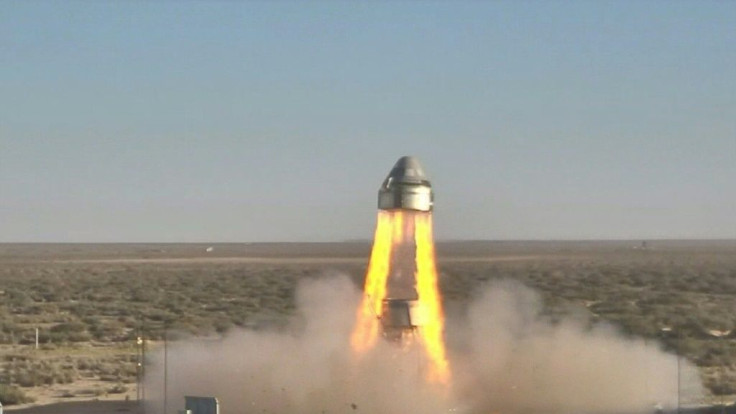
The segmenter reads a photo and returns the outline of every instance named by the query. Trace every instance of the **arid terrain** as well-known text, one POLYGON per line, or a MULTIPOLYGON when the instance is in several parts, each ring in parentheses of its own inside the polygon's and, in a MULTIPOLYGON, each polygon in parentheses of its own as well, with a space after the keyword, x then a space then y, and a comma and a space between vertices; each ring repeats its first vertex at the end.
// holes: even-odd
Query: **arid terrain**
MULTIPOLYGON (((341 243, 198 244, 0 244, 0 398, 6 410, 63 402, 98 399, 136 402, 144 390, 138 388, 140 352, 160 349, 164 339, 174 341, 187 336, 220 336, 233 329, 278 329, 294 310, 294 293, 297 281, 337 273, 348 274, 358 287, 362 284, 371 242, 341 243)), ((577 315, 592 324, 610 323, 624 334, 661 342, 664 349, 680 354, 699 367, 704 384, 714 399, 730 403, 736 386, 736 241, 499 242, 438 242, 437 252, 443 298, 447 313, 461 313, 480 285, 494 279, 514 279, 541 293, 546 308, 543 316, 553 320, 563 315, 577 315)))

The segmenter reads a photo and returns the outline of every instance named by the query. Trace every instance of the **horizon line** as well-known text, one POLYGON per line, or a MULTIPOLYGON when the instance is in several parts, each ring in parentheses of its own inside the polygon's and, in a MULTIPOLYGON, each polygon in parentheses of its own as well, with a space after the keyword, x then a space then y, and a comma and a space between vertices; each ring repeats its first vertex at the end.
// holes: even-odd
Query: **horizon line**
MULTIPOLYGON (((310 241, 306 240, 298 241, 0 241, 0 245, 19 244, 66 244, 71 245, 76 244, 80 245, 85 244, 188 244, 194 245, 199 244, 281 244, 323 244, 346 243, 359 243, 372 242, 373 238, 359 238, 357 239, 349 239, 325 241, 310 241)), ((578 239, 568 238, 510 239, 501 238, 497 239, 459 238, 451 238, 435 239, 436 243, 491 242, 563 242, 567 243, 584 242, 685 242, 736 242, 736 237, 730 238, 643 238, 582 238, 578 239)))

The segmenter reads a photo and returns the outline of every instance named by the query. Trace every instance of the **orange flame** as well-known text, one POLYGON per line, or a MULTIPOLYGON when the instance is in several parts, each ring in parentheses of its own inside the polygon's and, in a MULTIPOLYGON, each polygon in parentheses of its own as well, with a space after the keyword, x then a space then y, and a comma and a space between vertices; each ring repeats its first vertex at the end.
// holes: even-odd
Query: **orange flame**
POLYGON ((380 333, 380 320, 383 302, 387 294, 387 284, 393 255, 400 244, 410 241, 413 236, 416 249, 415 254, 415 287, 418 299, 418 306, 423 312, 423 322, 419 329, 421 343, 430 362, 426 378, 429 382, 447 385, 451 376, 443 339, 444 327, 444 319, 436 269, 431 214, 419 212, 408 214, 399 210, 392 211, 379 211, 373 247, 367 273, 362 301, 357 313, 356 325, 351 338, 352 347, 357 353, 362 353, 370 349, 375 345, 380 333))
POLYGON ((419 303, 425 314, 425 322, 421 328, 421 334, 427 354, 431 362, 428 378, 429 381, 445 384, 449 383, 450 373, 443 337, 444 327, 444 319, 438 284, 438 277, 435 262, 435 252, 432 231, 432 222, 431 215, 427 213, 415 215, 416 265, 416 286, 419 303))
POLYGON ((354 350, 362 352, 373 347, 377 339, 379 331, 379 319, 382 306, 382 302, 386 295, 386 284, 389 272, 392 244, 392 236, 395 240, 396 234, 392 212, 384 211, 379 211, 371 256, 365 282, 364 295, 358 311, 356 326, 351 337, 351 343, 354 350))

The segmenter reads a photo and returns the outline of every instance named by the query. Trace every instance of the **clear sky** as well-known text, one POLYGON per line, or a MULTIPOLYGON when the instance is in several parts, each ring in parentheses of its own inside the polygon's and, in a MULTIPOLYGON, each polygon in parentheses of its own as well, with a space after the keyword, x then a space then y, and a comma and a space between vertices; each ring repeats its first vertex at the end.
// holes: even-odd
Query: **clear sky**
POLYGON ((0 1, 0 241, 108 242, 119 241, 324 241, 372 238, 378 187, 393 164, 403 154, 420 158, 435 188, 437 237, 443 239, 567 239, 736 238, 736 1, 443 2, 417 1, 274 2, 16 1, 0 1))

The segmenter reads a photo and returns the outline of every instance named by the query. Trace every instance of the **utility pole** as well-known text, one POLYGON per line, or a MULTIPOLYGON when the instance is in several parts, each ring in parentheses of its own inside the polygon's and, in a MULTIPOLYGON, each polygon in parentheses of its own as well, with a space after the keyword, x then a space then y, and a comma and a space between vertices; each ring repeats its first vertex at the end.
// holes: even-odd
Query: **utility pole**
POLYGON ((677 330, 677 414, 680 414, 681 398, 681 375, 680 370, 681 366, 681 343, 680 332, 681 331, 677 330))
POLYGON ((721 363, 719 379, 720 379, 721 393, 720 397, 721 413, 725 414, 725 405, 724 396, 726 387, 724 382, 725 372, 724 374, 725 367, 725 363, 724 359, 726 354, 726 350, 724 344, 724 337, 726 333, 721 331, 719 336, 721 348, 721 363))
POLYGON ((146 402, 145 387, 145 357, 146 353, 145 324, 145 320, 142 320, 141 327, 141 333, 140 337, 141 341, 140 352, 141 357, 140 358, 141 392, 141 399, 140 412, 145 414, 146 407, 145 400, 146 402))
POLYGON ((167 342, 168 342, 167 338, 168 334, 167 329, 167 322, 164 325, 164 339, 163 337, 164 343, 164 382, 163 386, 164 388, 163 392, 164 396, 163 400, 163 414, 167 414, 167 394, 168 386, 167 388, 168 376, 168 353, 167 349, 168 347, 167 342))
POLYGON ((143 366, 143 339, 141 330, 138 330, 136 337, 136 371, 137 375, 136 390, 136 402, 140 405, 142 398, 142 392, 143 366))

